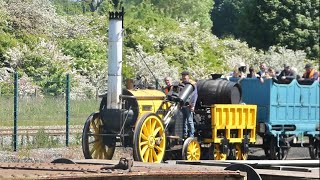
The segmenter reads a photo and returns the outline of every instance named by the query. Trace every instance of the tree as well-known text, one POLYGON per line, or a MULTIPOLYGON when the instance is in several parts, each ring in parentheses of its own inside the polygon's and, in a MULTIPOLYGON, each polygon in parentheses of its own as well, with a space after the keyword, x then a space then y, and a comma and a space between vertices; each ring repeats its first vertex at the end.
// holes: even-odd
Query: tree
POLYGON ((181 21, 185 21, 187 20, 193 22, 198 22, 203 29, 210 29, 212 26, 212 22, 210 18, 210 14, 213 6, 213 1, 211 0, 203 0, 199 1, 189 0, 169 0, 171 1, 165 0, 131 0, 125 3, 127 4, 131 4, 135 6, 140 4, 142 3, 149 4, 153 6, 157 12, 164 16, 172 18, 181 21))
POLYGON ((236 36, 238 36, 239 32, 237 28, 237 26, 239 23, 240 18, 239 18, 241 11, 242 1, 236 0, 215 0, 214 8, 213 9, 211 14, 211 18, 213 22, 212 32, 219 37, 236 36))
POLYGON ((247 41, 249 45, 266 50, 271 46, 275 45, 280 46, 285 46, 290 49, 297 50, 303 50, 307 53, 309 58, 315 59, 319 58, 320 49, 319 48, 319 8, 320 4, 318 0, 288 0, 284 1, 280 0, 275 0, 271 1, 267 0, 238 0, 215 0, 215 6, 212 13, 212 17, 214 25, 213 32, 220 37, 231 35, 237 38, 247 41))

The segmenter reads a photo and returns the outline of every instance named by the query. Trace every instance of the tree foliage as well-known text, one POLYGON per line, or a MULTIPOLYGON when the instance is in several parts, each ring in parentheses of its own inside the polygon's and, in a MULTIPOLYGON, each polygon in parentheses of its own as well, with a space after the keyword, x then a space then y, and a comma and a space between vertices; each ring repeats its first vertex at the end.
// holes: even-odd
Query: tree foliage
POLYGON ((138 6, 141 4, 149 4, 153 6, 155 11, 161 15, 162 16, 164 16, 172 18, 179 21, 186 21, 197 22, 199 23, 201 28, 208 29, 212 27, 212 22, 210 18, 210 13, 212 9, 213 5, 213 1, 211 0, 203 0, 199 1, 187 0, 182 1, 178 0, 169 0, 171 1, 163 0, 128 0, 127 3, 133 6, 138 6))
MULTIPOLYGON (((72 83, 71 96, 79 98, 92 97, 95 92, 103 93, 106 89, 107 73, 107 51, 108 12, 111 8, 119 10, 120 1, 125 6, 123 60, 123 79, 134 78, 137 74, 141 75, 151 84, 155 84, 155 79, 149 71, 147 64, 161 84, 164 76, 171 76, 175 79, 179 80, 179 71, 188 70, 192 73, 192 77, 196 79, 206 78, 210 73, 227 73, 235 67, 234 61, 246 63, 257 67, 260 62, 268 61, 270 66, 279 69, 283 62, 292 62, 302 74, 305 57, 305 53, 291 50, 286 47, 278 47, 274 46, 264 52, 250 46, 245 42, 231 38, 220 39, 210 33, 211 23, 209 13, 212 7, 212 1, 207 0, 196 2, 190 0, 184 1, 174 1, 134 0, 130 1, 110 0, 101 0, 98 4, 94 4, 94 12, 90 7, 90 3, 97 2, 89 0, 85 1, 49 0, 0 0, 0 83, 2 87, 12 84, 11 74, 15 71, 22 77, 24 84, 24 92, 28 93, 30 88, 36 88, 46 93, 57 95, 64 93, 65 77, 67 73, 72 74, 72 83), (143 63, 142 58, 147 63, 143 63), (281 63, 277 60, 281 58, 281 63)), ((230 7, 240 8, 240 5, 232 6, 235 1, 229 0, 230 7)), ((12 90, 11 86, 7 87, 6 91, 12 90)), ((242 21, 247 23, 249 27, 251 21, 242 21)))
POLYGON ((256 1, 254 0, 216 0, 212 14, 212 18, 214 23, 213 32, 220 37, 232 35, 233 36, 245 40, 251 46, 267 50, 271 46, 285 46, 290 49, 297 50, 304 50, 310 58, 319 59, 320 55, 319 42, 319 10, 320 4, 318 0, 290 0, 286 1, 278 0, 271 1, 267 0, 256 1))

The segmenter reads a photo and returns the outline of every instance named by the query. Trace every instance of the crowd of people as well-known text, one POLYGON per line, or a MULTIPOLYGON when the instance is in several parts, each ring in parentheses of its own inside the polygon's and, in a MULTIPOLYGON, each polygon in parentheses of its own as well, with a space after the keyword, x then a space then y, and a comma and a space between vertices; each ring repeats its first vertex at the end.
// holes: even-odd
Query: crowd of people
POLYGON ((238 69, 234 71, 230 74, 231 77, 240 78, 258 78, 263 82, 265 77, 267 79, 272 79, 277 82, 282 83, 289 83, 294 79, 296 79, 300 81, 311 81, 320 80, 319 77, 320 76, 319 72, 314 69, 311 64, 306 64, 305 67, 305 71, 303 75, 301 76, 297 74, 296 69, 287 64, 283 64, 283 69, 281 72, 277 72, 274 68, 270 67, 268 68, 266 64, 265 63, 261 63, 259 67, 259 71, 257 73, 253 66, 249 66, 249 72, 250 73, 246 74, 246 68, 247 66, 243 63, 239 63, 238 69))
MULTIPOLYGON (((305 71, 303 75, 299 76, 296 72, 295 68, 290 67, 290 65, 286 64, 283 65, 283 70, 280 72, 276 72, 275 68, 267 67, 266 63, 261 63, 259 67, 258 73, 253 67, 249 67, 249 72, 250 73, 246 74, 246 70, 247 66, 243 63, 240 63, 237 70, 231 73, 231 77, 242 78, 258 78, 263 83, 265 79, 272 79, 277 82, 286 83, 290 83, 294 79, 301 81, 305 80, 310 81, 320 80, 319 76, 320 76, 319 72, 314 69, 311 64, 305 64, 305 71)), ((181 74, 181 79, 180 83, 184 84, 188 83, 193 84, 195 88, 193 92, 190 96, 186 104, 181 107, 181 111, 183 116, 183 128, 184 138, 193 137, 195 132, 194 124, 193 119, 193 114, 198 95, 196 85, 196 83, 190 79, 190 75, 188 71, 183 71, 181 74)), ((165 86, 162 87, 163 92, 166 94, 171 90, 172 86, 172 77, 165 77, 164 80, 165 86)))

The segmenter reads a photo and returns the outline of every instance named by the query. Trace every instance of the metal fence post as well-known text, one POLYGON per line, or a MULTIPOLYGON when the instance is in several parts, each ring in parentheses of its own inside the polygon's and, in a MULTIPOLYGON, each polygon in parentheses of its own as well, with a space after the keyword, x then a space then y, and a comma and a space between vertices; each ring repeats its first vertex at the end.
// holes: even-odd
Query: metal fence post
POLYGON ((69 130, 70 114, 70 74, 67 74, 66 77, 66 144, 67 148, 69 144, 69 130))
POLYGON ((18 90, 18 74, 16 71, 14 74, 14 124, 13 141, 13 150, 16 151, 17 151, 17 138, 18 140, 17 135, 18 137, 17 130, 18 112, 18 95, 19 97, 18 90))

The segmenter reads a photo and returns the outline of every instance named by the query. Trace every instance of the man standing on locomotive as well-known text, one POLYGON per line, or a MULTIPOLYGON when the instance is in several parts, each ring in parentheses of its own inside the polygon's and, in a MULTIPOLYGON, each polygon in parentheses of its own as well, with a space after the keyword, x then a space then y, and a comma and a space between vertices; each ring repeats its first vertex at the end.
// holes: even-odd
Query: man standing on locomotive
POLYGON ((183 128, 184 138, 190 137, 194 137, 195 130, 194 125, 193 118, 193 114, 195 106, 198 96, 196 85, 196 84, 194 81, 190 80, 189 73, 188 71, 184 71, 181 73, 182 77, 182 82, 183 84, 187 84, 189 83, 193 85, 194 86, 194 90, 193 92, 188 99, 187 103, 183 106, 181 110, 183 115, 183 128))

